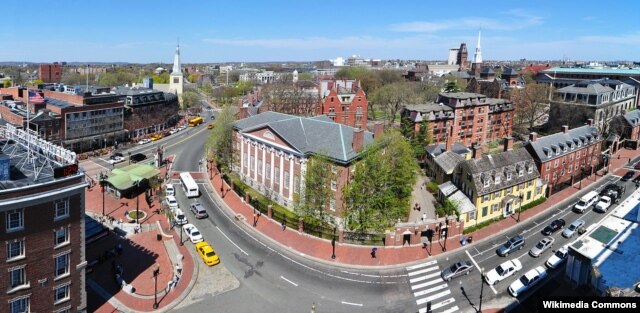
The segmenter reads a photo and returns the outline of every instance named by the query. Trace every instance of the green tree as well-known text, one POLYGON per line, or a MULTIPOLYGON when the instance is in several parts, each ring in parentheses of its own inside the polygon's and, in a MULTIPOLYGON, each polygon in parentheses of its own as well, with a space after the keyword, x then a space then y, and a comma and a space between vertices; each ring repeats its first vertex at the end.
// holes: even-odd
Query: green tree
POLYGON ((430 144, 432 139, 429 133, 429 125, 427 120, 423 120, 420 124, 420 128, 411 141, 415 156, 417 159, 422 160, 425 155, 425 146, 430 144))
POLYGON ((250 81, 240 81, 236 83, 237 94, 238 96, 242 96, 253 89, 253 83, 250 81))
POLYGON ((398 82, 404 81, 404 79, 401 72, 397 70, 388 69, 385 69, 377 71, 378 76, 382 85, 385 85, 398 82))
POLYGON ((4 88, 8 88, 11 87, 11 80, 9 79, 4 79, 3 82, 3 86, 4 88))
POLYGON ((298 80, 301 81, 310 81, 314 80, 314 76, 311 73, 307 72, 303 72, 298 74, 298 80))
POLYGON ((188 81, 192 83, 195 83, 197 80, 197 76, 193 74, 189 74, 187 78, 188 81))
POLYGON ((200 95, 196 92, 192 90, 187 90, 182 93, 182 108, 184 109, 188 109, 193 112, 199 112, 200 104, 200 95))
POLYGON ((152 78, 154 83, 159 84, 168 84, 170 80, 170 75, 168 72, 164 72, 160 74, 154 74, 150 77, 152 78))
POLYGON ((373 92, 370 101, 382 107, 386 113, 386 118, 388 125, 393 125, 395 121, 396 115, 403 105, 409 104, 411 102, 419 100, 412 86, 405 82, 398 82, 383 86, 373 92))
POLYGON ((211 159, 216 160, 217 164, 225 171, 231 169, 234 161, 233 154, 233 124, 235 121, 235 115, 230 107, 225 107, 216 117, 213 128, 210 133, 205 144, 207 156, 207 159, 211 159))
POLYGON ((401 117, 400 126, 400 131, 403 136, 409 140, 413 138, 415 134, 414 122, 407 116, 406 115, 401 117))
POLYGON ((459 203, 456 201, 449 199, 445 199, 443 204, 436 207, 436 213, 439 217, 450 216, 455 216, 458 220, 460 217, 460 212, 459 203))
POLYGON ((446 93, 453 92, 460 92, 461 90, 456 80, 449 80, 451 81, 447 81, 444 86, 444 92, 448 92, 446 93))
POLYGON ((421 102, 426 103, 430 103, 434 102, 441 91, 441 88, 437 85, 433 83, 429 82, 416 82, 414 86, 414 91, 421 102))
POLYGON ((307 222, 317 225, 327 223, 327 215, 325 210, 329 207, 330 201, 333 197, 333 193, 331 189, 331 183, 335 175, 332 170, 328 170, 333 167, 328 157, 322 153, 310 157, 304 178, 305 183, 301 193, 297 198, 299 199, 295 205, 295 212, 307 222))

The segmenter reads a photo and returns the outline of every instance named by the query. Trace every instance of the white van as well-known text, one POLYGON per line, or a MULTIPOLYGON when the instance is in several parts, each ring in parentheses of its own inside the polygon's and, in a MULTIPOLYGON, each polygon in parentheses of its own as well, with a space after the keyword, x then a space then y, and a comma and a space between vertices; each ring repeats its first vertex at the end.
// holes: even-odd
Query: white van
POLYGON ((177 209, 178 207, 178 203, 175 197, 173 196, 167 196, 166 198, 166 202, 170 209, 177 209))
POLYGON ((167 197, 168 196, 175 196, 175 190, 173 184, 167 184, 165 188, 167 197))
POLYGON ((598 194, 596 191, 590 191, 590 192, 586 194, 579 199, 578 203, 576 203, 573 210, 577 212, 582 213, 587 209, 593 205, 599 199, 598 194))

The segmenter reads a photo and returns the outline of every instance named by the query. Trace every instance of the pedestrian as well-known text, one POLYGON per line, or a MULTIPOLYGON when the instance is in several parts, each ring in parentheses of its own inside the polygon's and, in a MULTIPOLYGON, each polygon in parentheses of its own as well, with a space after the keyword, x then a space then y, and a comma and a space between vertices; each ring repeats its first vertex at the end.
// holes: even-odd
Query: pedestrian
POLYGON ((176 273, 179 275, 181 275, 182 271, 182 269, 179 264, 176 264, 176 273))
POLYGON ((121 243, 119 242, 116 246, 116 251, 118 255, 122 255, 122 252, 123 248, 121 243))
POLYGON ((284 221, 284 219, 281 223, 282 232, 283 231, 285 231, 286 227, 286 225, 284 221))
POLYGON ((423 213, 422 218, 423 223, 427 218, 426 213, 423 213))
POLYGON ((376 258, 376 255, 377 247, 373 247, 375 248, 372 248, 371 252, 371 256, 372 258, 376 258))
POLYGON ((129 211, 127 210, 126 209, 124 213, 125 217, 126 219, 129 215, 129 211))

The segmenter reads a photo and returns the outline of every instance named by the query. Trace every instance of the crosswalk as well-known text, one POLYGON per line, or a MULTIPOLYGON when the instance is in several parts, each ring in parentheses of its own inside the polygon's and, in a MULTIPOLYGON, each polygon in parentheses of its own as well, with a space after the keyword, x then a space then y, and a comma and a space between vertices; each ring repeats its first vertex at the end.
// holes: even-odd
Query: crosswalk
POLYGON ((455 298, 453 297, 447 283, 440 276, 441 271, 436 259, 428 262, 406 267, 407 272, 411 289, 416 300, 416 303, 419 309, 419 313, 426 313, 428 303, 431 302, 431 311, 435 313, 450 313, 459 311, 458 306, 455 306, 455 298))

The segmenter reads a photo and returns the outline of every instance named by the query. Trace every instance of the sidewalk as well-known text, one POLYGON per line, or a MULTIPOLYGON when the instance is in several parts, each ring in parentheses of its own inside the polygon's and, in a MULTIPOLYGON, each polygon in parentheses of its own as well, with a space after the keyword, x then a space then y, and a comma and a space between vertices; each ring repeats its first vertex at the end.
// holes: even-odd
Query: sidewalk
MULTIPOLYGON (((180 236, 174 236, 166 217, 157 210, 161 207, 158 199, 154 199, 150 205, 146 202, 144 195, 139 196, 139 210, 146 215, 140 219, 140 232, 135 232, 136 222, 125 217, 125 211, 136 211, 136 199, 118 199, 111 194, 104 194, 104 209, 106 218, 102 219, 102 206, 103 196, 98 185, 86 191, 85 205, 87 214, 100 221, 111 230, 107 237, 90 244, 86 248, 86 260, 91 266, 87 271, 88 311, 93 312, 146 312, 153 311, 155 286, 153 271, 156 266, 160 268, 157 280, 157 298, 159 303, 158 310, 166 311, 178 304, 189 292, 197 276, 197 268, 189 245, 179 246, 180 236), (176 263, 181 269, 177 285, 167 293, 168 283, 177 277, 176 263), (121 268, 123 282, 116 281, 116 271, 121 268), (123 250, 119 254, 116 248, 119 243, 123 250), (159 233, 161 240, 157 240, 159 233), (126 284, 124 289, 121 284, 126 284)), ((161 178, 166 174, 166 167, 161 167, 161 178)))
MULTIPOLYGON (((332 251, 331 241, 317 238, 290 228, 282 230, 280 224, 264 215, 261 215, 255 228, 266 238, 277 244, 314 260, 326 263, 349 267, 380 267, 405 264, 425 259, 429 256, 428 252, 419 245, 400 247, 386 247, 378 246, 376 258, 371 257, 372 246, 362 246, 337 242, 335 251, 336 259, 331 259, 332 251)), ((253 209, 234 193, 225 182, 223 196, 220 191, 221 180, 217 171, 213 168, 213 176, 209 178, 218 202, 224 202, 227 210, 237 218, 243 220, 244 226, 251 228, 253 219, 253 209)), ((582 182, 581 190, 579 182, 568 188, 554 194, 542 204, 521 213, 520 221, 529 219, 546 210, 599 180, 603 178, 602 173, 598 173, 585 178, 582 182)), ((622 167, 639 155, 639 151, 622 149, 610 159, 609 172, 605 177, 612 175, 623 175, 626 171, 622 167)), ((467 235, 473 236, 474 243, 501 233, 517 223, 513 218, 507 218, 501 221, 467 235)), ((454 237, 445 241, 434 241, 431 250, 432 255, 442 254, 446 243, 446 250, 451 251, 460 247, 459 237, 454 237)))

